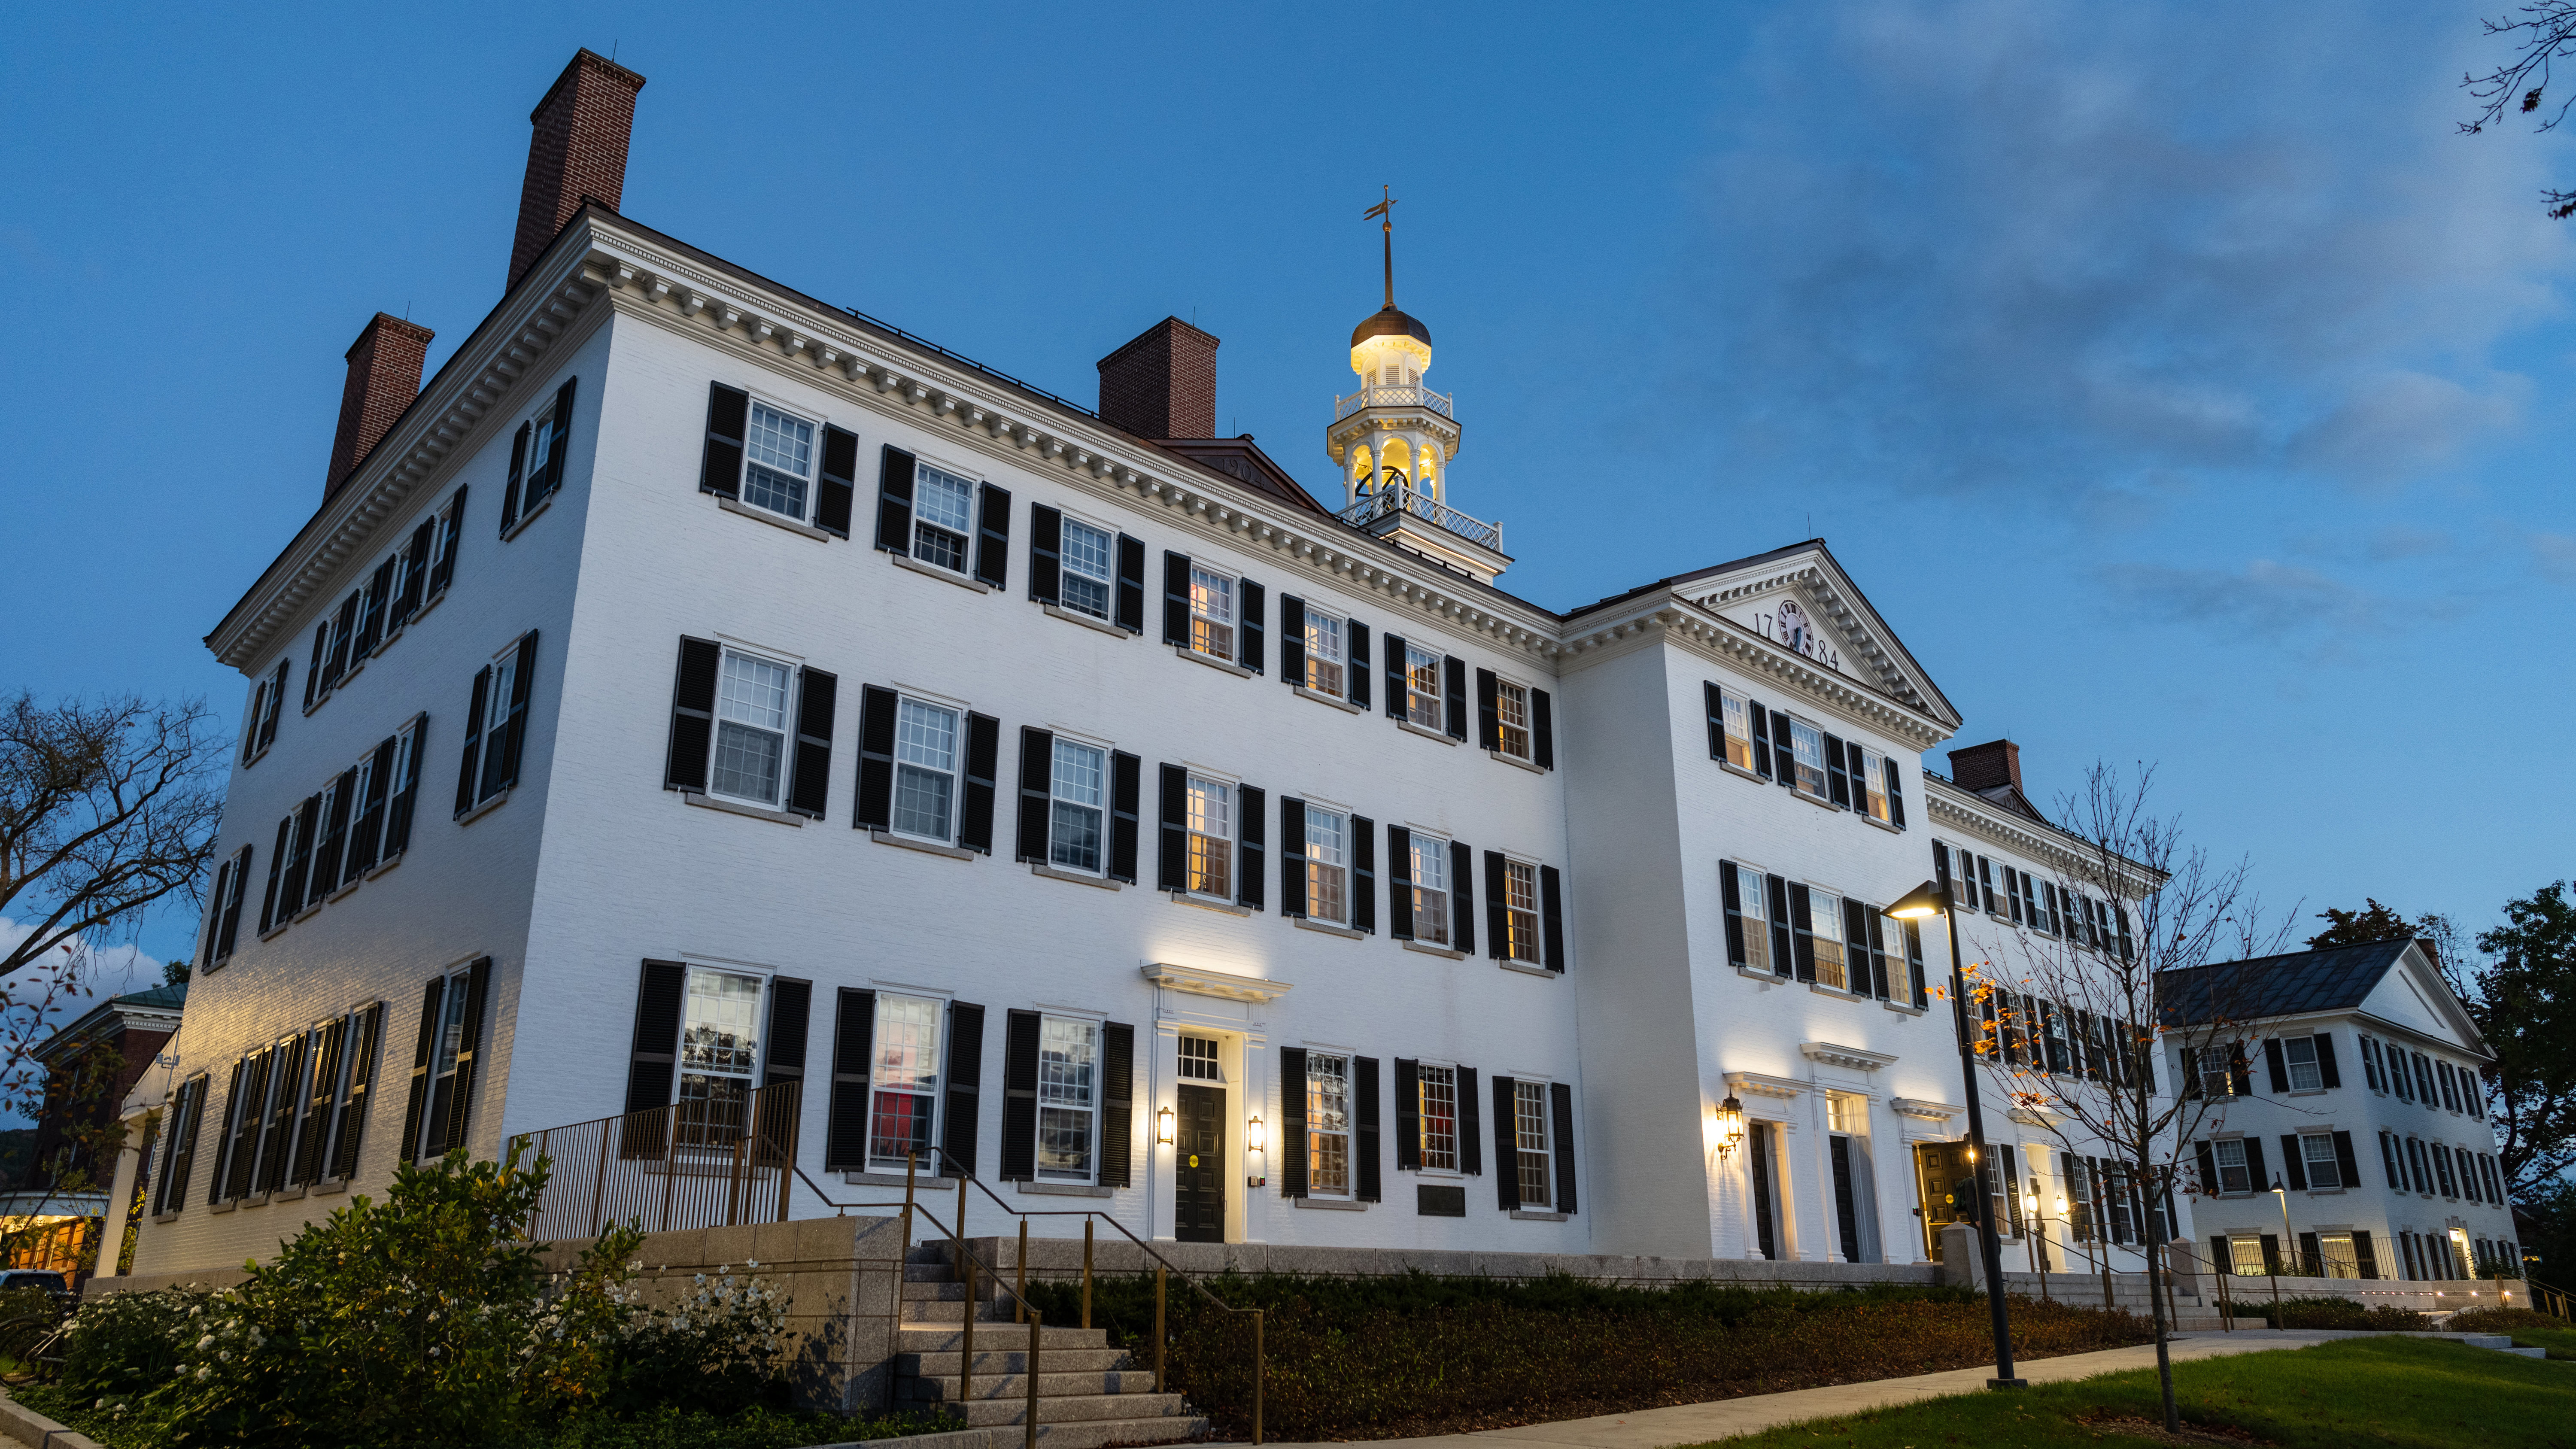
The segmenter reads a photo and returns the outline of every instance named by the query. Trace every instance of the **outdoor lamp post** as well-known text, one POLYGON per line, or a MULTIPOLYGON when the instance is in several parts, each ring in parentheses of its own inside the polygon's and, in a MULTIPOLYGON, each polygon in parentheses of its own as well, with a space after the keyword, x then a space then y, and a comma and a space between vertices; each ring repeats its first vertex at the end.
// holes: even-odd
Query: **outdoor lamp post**
MULTIPOLYGON (((1890 918, 1908 922, 1942 914, 1948 922, 1955 1027, 1965 1090, 1968 1131, 1980 1181, 1989 1161, 1981 1105, 1981 1094, 1968 1013, 1957 921, 1948 893, 1928 879, 1882 912, 1890 918)), ((2026 1388, 2027 1381, 2015 1376, 2000 1261, 2000 1244, 1993 1210, 1979 1211, 1977 1224, 1995 1351, 1996 1375, 1989 1380, 1989 1388, 2026 1388)))

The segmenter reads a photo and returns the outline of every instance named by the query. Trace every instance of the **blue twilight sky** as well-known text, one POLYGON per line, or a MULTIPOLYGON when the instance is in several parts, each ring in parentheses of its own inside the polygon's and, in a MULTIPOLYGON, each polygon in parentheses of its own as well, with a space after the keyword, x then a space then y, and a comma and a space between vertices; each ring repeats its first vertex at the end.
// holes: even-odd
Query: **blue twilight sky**
MULTIPOLYGON (((2576 745, 2566 673, 2576 551, 2564 462, 2576 433, 2575 230, 2542 218, 2538 190, 2576 180, 2576 137, 2456 136, 2462 72, 2496 59, 2468 3, 2062 6, 1997 1, 1948 5, 676 6, 14 7, 0 28, 0 272, 14 321, 0 350, 8 568, 0 571, 0 685, 208 697, 229 720, 244 692, 198 642, 317 503, 350 340, 379 307, 438 329, 433 369, 498 298, 535 102, 578 45, 645 73, 623 210, 813 296, 855 306, 1070 397, 1094 395, 1094 360, 1167 312, 1221 335, 1219 423, 1329 489, 1321 441, 1352 323, 1377 305, 1377 188, 1399 195, 1399 300, 1429 324, 1465 429, 1454 500, 1507 526, 1516 592, 1559 609, 1665 575, 1822 534, 1968 719, 1963 741, 2013 736, 2035 796, 2052 801, 2095 759, 2159 764, 2162 803, 2221 856, 2249 855, 2268 902, 2438 908, 2473 926, 2571 864, 2555 788, 2576 745)), ((194 912, 174 911, 143 934, 153 956, 187 951, 194 912)))

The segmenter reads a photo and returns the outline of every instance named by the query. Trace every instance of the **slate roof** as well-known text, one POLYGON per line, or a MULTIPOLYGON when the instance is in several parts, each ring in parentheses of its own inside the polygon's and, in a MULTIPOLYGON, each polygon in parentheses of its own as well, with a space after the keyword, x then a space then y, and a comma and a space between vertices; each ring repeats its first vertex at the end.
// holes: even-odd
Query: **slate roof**
POLYGON ((2235 1021, 2358 1007, 2413 942, 2411 937, 2399 937, 2363 945, 2284 954, 2159 973, 2167 1025, 2202 1024, 2218 1014, 2235 1021))

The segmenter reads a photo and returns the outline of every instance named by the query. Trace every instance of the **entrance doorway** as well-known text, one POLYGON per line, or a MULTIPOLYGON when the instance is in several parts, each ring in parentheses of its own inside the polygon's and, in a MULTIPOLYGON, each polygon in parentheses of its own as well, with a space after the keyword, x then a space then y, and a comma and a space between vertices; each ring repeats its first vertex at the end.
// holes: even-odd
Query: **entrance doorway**
POLYGON ((1183 1083, 1177 1087, 1177 1119, 1175 1137, 1175 1239, 1184 1242, 1224 1242, 1226 1221, 1225 1120, 1225 1091, 1221 1088, 1183 1083))
POLYGON ((1915 1149, 1919 1202, 1918 1215, 1923 1224, 1927 1256, 1938 1262, 1941 1256, 1941 1227, 1954 1222, 1973 1222, 1975 1172, 1970 1143, 1964 1141, 1947 1143, 1918 1143, 1915 1149), (1964 1205, 1957 1200, 1964 1184, 1971 1199, 1964 1205))

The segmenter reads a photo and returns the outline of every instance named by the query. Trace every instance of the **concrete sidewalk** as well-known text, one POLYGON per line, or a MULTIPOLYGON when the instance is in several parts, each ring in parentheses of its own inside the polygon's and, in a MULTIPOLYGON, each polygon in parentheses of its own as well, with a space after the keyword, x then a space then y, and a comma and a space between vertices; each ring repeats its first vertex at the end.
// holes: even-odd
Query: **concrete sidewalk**
MULTIPOLYGON (((1653 1449, 1718 1440, 1797 1422, 1847 1415, 1934 1398, 1983 1391, 1991 1366, 1740 1398, 1459 1435, 1367 1441, 1373 1446, 1446 1446, 1450 1449, 1500 1449, 1504 1446, 1562 1446, 1566 1449, 1653 1449)), ((2363 1334, 2332 1331, 2242 1330, 2230 1333, 2191 1334, 2175 1339, 2170 1345, 2174 1362, 2310 1345, 2363 1334)), ((2155 1366, 2154 1345, 2142 1345, 2019 1363, 2016 1371, 2032 1382, 2056 1382, 2155 1366)), ((1280 1446, 1284 1449, 1321 1449, 1317 1446, 1280 1446)))

